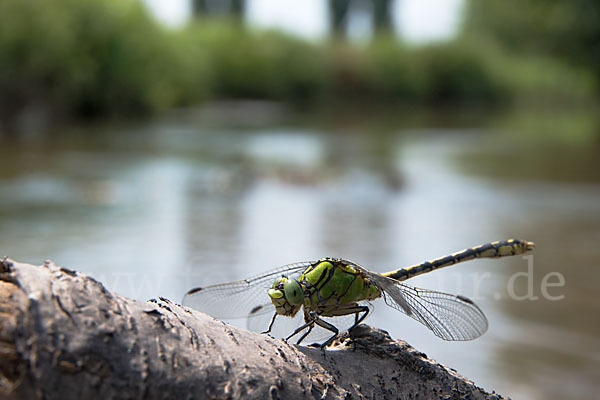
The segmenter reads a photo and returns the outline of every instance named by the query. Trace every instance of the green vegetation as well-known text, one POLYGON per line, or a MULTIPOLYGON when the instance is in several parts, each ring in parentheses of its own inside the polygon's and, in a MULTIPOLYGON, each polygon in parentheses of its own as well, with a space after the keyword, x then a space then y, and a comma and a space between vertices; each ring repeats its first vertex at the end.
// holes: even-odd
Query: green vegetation
MULTIPOLYGON (((396 38, 380 35, 366 45, 333 40, 318 43, 307 41, 274 31, 254 30, 226 20, 198 20, 179 30, 171 30, 157 23, 137 0, 3 0, 0 5, 0 121, 12 118, 31 105, 46 109, 58 116, 79 117, 144 114, 221 97, 267 99, 307 105, 364 101, 433 106, 491 106, 526 103, 558 105, 587 103, 595 97, 596 77, 591 69, 561 62, 550 52, 539 52, 527 55, 482 34, 475 40, 464 38, 451 42, 415 47, 407 46, 396 38)), ((484 13, 473 9, 473 23, 467 25, 467 32, 474 29, 484 13)))
POLYGON ((190 25, 177 34, 177 41, 185 42, 188 47, 196 49, 198 56, 203 58, 209 64, 208 79, 209 90, 214 96, 271 99, 290 101, 309 101, 323 93, 326 84, 327 74, 323 48, 275 31, 250 31, 235 23, 231 23, 225 20, 204 20, 190 25))
POLYGON ((465 22, 465 34, 469 36, 488 36, 510 51, 518 54, 543 55, 558 58, 571 65, 583 66, 590 70, 596 77, 600 77, 600 2, 595 0, 489 0, 469 0, 465 22))
POLYGON ((189 52, 184 43, 175 46, 175 36, 156 25, 137 1, 79 0, 3 0, 0 4, 0 74, 1 108, 11 111, 32 104, 49 105, 54 112, 85 116, 117 112, 127 114, 154 110, 170 106, 189 99, 200 99, 208 93, 204 88, 205 66, 189 52), (194 93, 190 93, 190 87, 194 87, 194 93))

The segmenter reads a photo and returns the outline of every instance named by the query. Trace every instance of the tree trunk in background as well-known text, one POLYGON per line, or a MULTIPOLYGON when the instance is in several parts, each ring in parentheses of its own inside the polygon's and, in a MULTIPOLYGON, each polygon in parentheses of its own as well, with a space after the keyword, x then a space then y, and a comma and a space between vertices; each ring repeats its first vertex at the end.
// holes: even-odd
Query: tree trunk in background
MULTIPOLYGON (((222 1, 220 0, 192 0, 191 6, 192 14, 195 17, 210 15, 217 11, 221 11, 223 7, 219 7, 219 4, 215 5, 212 1, 222 1)), ((245 0, 230 0, 228 6, 224 9, 224 13, 230 15, 236 20, 241 22, 243 20, 245 9, 245 0)))
POLYGON ((186 399, 347 399, 378 398, 501 399, 499 395, 491 395, 450 369, 434 362, 402 341, 392 340, 387 333, 361 325, 356 330, 356 351, 345 336, 326 350, 295 346, 278 339, 237 328, 166 300, 143 302, 126 298, 108 291, 98 282, 84 274, 58 267, 49 262, 40 267, 4 259, 0 263, 0 399, 87 399, 103 398, 186 399))
POLYGON ((192 0, 191 7, 191 11, 193 16, 196 17, 204 15, 208 13, 207 0, 192 0))
POLYGON ((350 0, 329 0, 329 12, 330 30, 333 35, 339 37, 345 37, 347 32, 347 19, 349 11, 350 5, 350 0))
POLYGON ((388 32, 392 31, 393 26, 392 22, 391 7, 390 8, 391 0, 373 0, 373 25, 375 33, 381 33, 388 32))
POLYGON ((243 0, 231 0, 231 12, 233 17, 240 21, 243 21, 243 19, 245 11, 245 1, 243 0))

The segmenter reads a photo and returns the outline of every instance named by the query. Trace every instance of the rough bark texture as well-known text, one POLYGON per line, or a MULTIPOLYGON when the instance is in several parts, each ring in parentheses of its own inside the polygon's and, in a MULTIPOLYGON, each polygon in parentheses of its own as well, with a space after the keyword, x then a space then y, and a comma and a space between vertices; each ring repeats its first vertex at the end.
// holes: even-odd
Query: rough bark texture
POLYGON ((431 360, 402 341, 392 340, 387 333, 362 325, 356 331, 356 350, 344 336, 326 351, 291 345, 281 340, 239 329, 166 300, 141 302, 113 294, 92 278, 47 262, 44 266, 36 266, 0 259, 0 399, 44 398, 49 399, 131 398, 224 399, 248 398, 271 399, 345 399, 380 398, 501 399, 499 395, 486 392, 452 370, 431 360))

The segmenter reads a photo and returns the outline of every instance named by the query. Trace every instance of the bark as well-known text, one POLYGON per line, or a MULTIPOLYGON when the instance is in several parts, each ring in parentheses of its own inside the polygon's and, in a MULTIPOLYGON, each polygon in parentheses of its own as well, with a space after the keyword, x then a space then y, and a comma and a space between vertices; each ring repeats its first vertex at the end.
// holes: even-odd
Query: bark
POLYGON ((392 340, 386 332, 361 325, 356 331, 355 349, 344 335, 326 350, 295 346, 278 339, 240 329, 164 299, 141 302, 109 292, 102 284, 84 274, 58 267, 51 262, 39 267, 4 259, 0 263, 0 399, 48 399, 136 398, 219 399, 255 398, 260 399, 410 398, 471 399, 501 399, 499 395, 487 393, 454 371, 429 359, 403 341, 392 340))

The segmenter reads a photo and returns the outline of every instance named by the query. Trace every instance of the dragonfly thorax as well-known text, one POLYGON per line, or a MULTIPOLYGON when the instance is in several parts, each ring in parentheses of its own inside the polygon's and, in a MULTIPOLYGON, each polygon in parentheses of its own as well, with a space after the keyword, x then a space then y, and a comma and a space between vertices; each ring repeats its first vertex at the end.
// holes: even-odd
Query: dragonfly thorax
POLYGON ((296 279, 289 279, 284 276, 276 279, 272 286, 272 288, 268 290, 268 294, 277 312, 275 313, 286 316, 295 316, 302 306, 304 298, 304 292, 302 287, 296 279))
POLYGON ((340 307, 356 305, 359 301, 373 300, 381 296, 381 290, 374 284, 359 270, 341 259, 324 258, 307 268, 299 278, 299 282, 304 289, 304 304, 305 308, 326 316, 333 315, 340 307))

